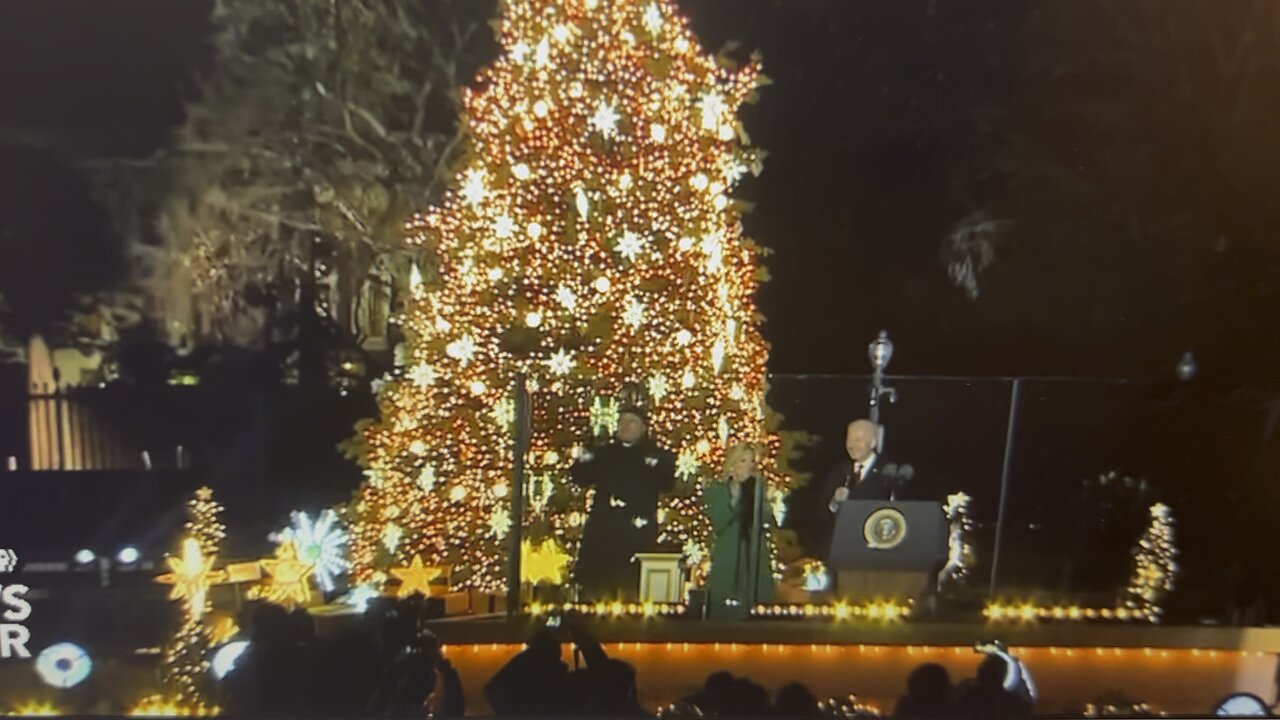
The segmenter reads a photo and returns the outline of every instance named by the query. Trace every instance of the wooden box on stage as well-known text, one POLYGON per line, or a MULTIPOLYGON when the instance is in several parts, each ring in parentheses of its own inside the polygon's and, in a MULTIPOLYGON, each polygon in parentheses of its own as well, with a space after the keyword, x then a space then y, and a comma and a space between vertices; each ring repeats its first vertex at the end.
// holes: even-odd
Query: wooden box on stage
POLYGON ((470 614, 472 610, 472 598, 469 592, 450 592, 434 595, 427 599, 427 614, 432 617, 449 617, 470 614))
POLYGON ((506 612, 506 595, 483 592, 473 588, 469 592, 469 609, 472 614, 490 614, 506 612))
POLYGON ((634 557, 640 565, 640 602, 665 603, 678 603, 683 602, 685 595, 684 571, 681 565, 681 553, 638 553, 634 557))
POLYGON ((857 500, 840 503, 827 565, 836 577, 836 596, 853 601, 881 599, 907 599, 921 596, 928 590, 946 557, 948 532, 947 522, 941 505, 931 502, 899 502, 857 500))

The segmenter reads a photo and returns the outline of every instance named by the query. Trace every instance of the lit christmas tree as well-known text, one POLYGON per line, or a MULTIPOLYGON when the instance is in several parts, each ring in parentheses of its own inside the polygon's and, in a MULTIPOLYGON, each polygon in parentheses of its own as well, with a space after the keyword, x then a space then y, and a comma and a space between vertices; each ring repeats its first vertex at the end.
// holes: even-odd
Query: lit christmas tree
POLYGON ((218 518, 223 508, 213 498, 212 490, 206 487, 198 490, 193 500, 188 503, 188 517, 180 555, 168 557, 166 561, 170 572, 157 578, 159 582, 172 585, 170 599, 181 601, 183 623, 171 642, 165 647, 162 669, 162 680, 170 694, 168 701, 178 712, 169 714, 206 714, 209 704, 207 691, 209 663, 207 658, 213 643, 211 631, 206 619, 209 610, 208 593, 212 587, 225 579, 225 573, 213 569, 219 547, 225 536, 225 527, 218 518))
POLYGON ((1156 503, 1149 508, 1151 522, 1133 551, 1133 569, 1125 596, 1124 607, 1136 611, 1152 622, 1159 622, 1163 611, 1162 604, 1164 597, 1173 589, 1178 567, 1175 560, 1178 553, 1175 543, 1174 524, 1171 508, 1163 503, 1156 503))
POLYGON ((695 561, 705 554, 708 527, 700 500, 701 485, 718 473, 725 449, 737 441, 759 444, 776 516, 791 480, 777 469, 780 447, 764 401, 766 349, 753 296, 763 276, 759 247, 742 236, 741 209, 729 194, 741 177, 760 168, 735 114, 763 82, 758 62, 735 68, 703 53, 684 20, 668 0, 507 0, 500 26, 501 56, 465 94, 465 124, 471 144, 453 189, 438 206, 413 221, 410 242, 437 256, 439 276, 418 284, 404 324, 409 338, 403 365, 379 391, 380 421, 364 427, 354 446, 368 475, 356 501, 352 545, 355 574, 362 582, 420 556, 429 565, 451 565, 456 584, 489 590, 505 587, 513 432, 513 379, 523 373, 532 397, 532 432, 528 466, 526 536, 549 546, 548 556, 571 557, 583 525, 584 495, 567 484, 568 469, 581 446, 612 433, 623 399, 645 401, 654 438, 678 455, 679 489, 660 509, 661 542, 681 547, 695 561))

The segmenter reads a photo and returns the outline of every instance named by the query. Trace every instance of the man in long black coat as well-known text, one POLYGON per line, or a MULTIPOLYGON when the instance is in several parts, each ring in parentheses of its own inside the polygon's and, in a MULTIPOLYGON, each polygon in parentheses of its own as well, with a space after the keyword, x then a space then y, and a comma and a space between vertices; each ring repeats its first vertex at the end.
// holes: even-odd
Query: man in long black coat
POLYGON ((571 481, 580 486, 594 488, 595 494, 584 529, 575 572, 575 580, 582 590, 585 601, 634 600, 638 594, 639 566, 631 559, 635 553, 654 551, 658 533, 657 510, 659 495, 671 491, 675 483, 674 454, 657 446, 647 435, 647 418, 638 407, 627 407, 620 411, 615 441, 594 451, 583 451, 571 471, 571 481))

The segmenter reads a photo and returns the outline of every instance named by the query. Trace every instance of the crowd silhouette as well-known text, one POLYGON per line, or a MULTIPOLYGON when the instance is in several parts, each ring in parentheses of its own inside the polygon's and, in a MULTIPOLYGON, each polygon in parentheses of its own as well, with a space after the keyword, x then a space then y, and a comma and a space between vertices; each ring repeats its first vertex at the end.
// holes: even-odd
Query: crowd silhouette
MULTIPOLYGON (((419 595, 405 600, 373 600, 362 623, 352 623, 320 639, 312 617, 302 610, 291 612, 273 604, 251 603, 244 607, 240 625, 249 637, 248 646, 215 689, 220 706, 228 715, 248 717, 422 717, 457 718, 467 714, 462 678, 443 653, 436 637, 426 627, 426 602, 419 595)), ((636 671, 629 663, 610 657, 582 623, 566 616, 561 627, 536 629, 523 648, 485 684, 482 695, 494 715, 501 717, 550 717, 774 718, 871 717, 875 713, 859 704, 821 701, 800 681, 783 686, 772 699, 764 686, 722 670, 709 674, 700 690, 676 704, 650 711, 638 699, 636 671), (574 668, 561 657, 564 642, 573 643, 574 668)), ((1030 717, 1034 709, 1030 693, 1009 691, 1005 686, 1008 665, 1003 657, 988 655, 981 662, 974 677, 955 686, 944 666, 930 663, 917 667, 906 680, 905 692, 890 715, 895 718, 1015 719, 1030 717)))

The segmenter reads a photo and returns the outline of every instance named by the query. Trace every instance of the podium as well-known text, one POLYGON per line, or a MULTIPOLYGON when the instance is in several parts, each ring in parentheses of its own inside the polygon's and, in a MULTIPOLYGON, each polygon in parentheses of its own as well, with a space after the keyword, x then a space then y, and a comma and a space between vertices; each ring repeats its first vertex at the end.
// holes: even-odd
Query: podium
POLYGON ((637 553, 633 558, 640 563, 640 589, 639 598, 641 603, 664 603, 675 604, 684 601, 684 571, 681 565, 682 553, 637 553))
POLYGON ((931 502, 898 502, 867 500, 854 500, 841 503, 837 513, 827 565, 836 577, 836 595, 844 600, 857 602, 879 599, 905 599, 919 597, 930 587, 937 571, 945 561, 947 554, 948 526, 941 504, 931 502))

